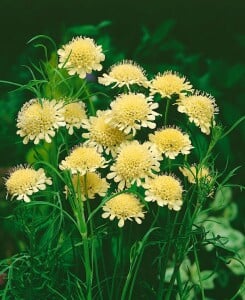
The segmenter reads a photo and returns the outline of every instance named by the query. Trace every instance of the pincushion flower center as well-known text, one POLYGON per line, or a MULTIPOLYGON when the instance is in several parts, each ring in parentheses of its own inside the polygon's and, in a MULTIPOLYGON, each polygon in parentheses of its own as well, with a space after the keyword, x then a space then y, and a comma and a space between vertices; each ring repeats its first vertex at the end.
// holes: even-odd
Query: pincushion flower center
POLYGON ((33 133, 37 133, 42 132, 48 130, 52 127, 55 122, 55 115, 56 111, 50 106, 44 106, 42 107, 39 103, 35 103, 28 107, 24 113, 25 123, 29 125, 30 126, 26 126, 27 130, 29 127, 29 131, 33 133))

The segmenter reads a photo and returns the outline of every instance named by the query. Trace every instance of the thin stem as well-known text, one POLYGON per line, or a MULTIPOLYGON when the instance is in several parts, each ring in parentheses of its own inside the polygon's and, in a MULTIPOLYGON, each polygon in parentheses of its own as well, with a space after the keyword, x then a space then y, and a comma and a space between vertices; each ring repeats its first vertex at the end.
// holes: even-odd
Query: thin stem
MULTIPOLYGON (((165 282, 164 283, 166 270, 167 269, 167 265, 169 258, 173 238, 174 234, 175 226, 176 225, 179 214, 179 212, 177 212, 174 219, 173 224, 171 224, 171 231, 169 235, 169 240, 168 240, 166 252, 164 251, 165 252, 164 257, 165 257, 163 265, 160 272, 160 282, 158 292, 157 299, 163 299, 164 288, 165 282)), ((166 226, 169 226, 170 222, 170 218, 168 221, 168 225, 167 223, 166 226)))
POLYGON ((164 124, 166 127, 167 123, 168 112, 169 110, 170 101, 169 97, 166 101, 166 106, 164 118, 164 124))
POLYGON ((115 299, 114 294, 113 295, 114 291, 115 281, 119 265, 120 265, 122 253, 122 248, 123 232, 120 228, 119 238, 118 236, 117 253, 116 260, 113 274, 112 281, 111 292, 110 299, 113 300, 115 299))
MULTIPOLYGON (((94 237, 95 239, 94 232, 94 227, 93 218, 91 218, 89 222, 90 224, 90 232, 92 237, 91 241, 92 251, 92 258, 95 258, 92 260, 92 264, 94 261, 95 271, 96 279, 98 287, 99 294, 101 299, 103 300, 102 291, 100 281, 98 265, 98 260, 96 250, 94 247, 94 237)), ((90 216, 91 212, 89 201, 90 200, 86 200, 87 204, 88 216, 90 216)), ((86 184, 87 180, 85 174, 85 189, 87 192, 86 184)))
POLYGON ((157 212, 152 223, 150 228, 146 235, 143 237, 142 242, 142 246, 140 250, 142 250, 131 265, 131 269, 132 271, 129 270, 129 276, 127 276, 127 279, 124 287, 123 292, 121 299, 123 300, 125 298, 127 290, 128 284, 131 283, 129 291, 129 295, 127 299, 128 300, 132 299, 132 296, 133 290, 137 276, 141 261, 142 261, 143 254, 145 245, 144 244, 147 240, 148 235, 151 233, 159 217, 159 213, 160 211, 158 206, 157 212), (138 262, 137 260, 138 258, 138 262), (132 278, 131 276, 132 274, 132 278))
MULTIPOLYGON (((173 274, 170 281, 167 293, 164 299, 165 300, 170 300, 171 298, 172 291, 175 280, 178 272, 179 272, 179 268, 181 264, 182 263, 176 263, 174 269, 173 274)), ((158 298, 159 300, 164 298, 158 298)))
POLYGON ((96 112, 95 113, 95 108, 90 94, 88 89, 86 85, 84 85, 84 91, 87 97, 88 102, 90 107, 90 114, 93 116, 95 116, 96 112))
MULTIPOLYGON (((88 231, 84 210, 84 202, 82 198, 80 184, 78 184, 78 190, 73 200, 74 202, 73 206, 74 212, 75 215, 78 223, 79 231, 81 235, 83 243, 84 257, 85 276, 86 278, 87 298, 85 299, 90 300, 92 300, 92 288, 93 274, 91 264, 90 252, 90 248, 88 236, 88 231)), ((78 176, 80 176, 79 173, 78 176)))
POLYGON ((202 300, 205 300, 204 288, 203 288, 201 276, 200 271, 200 267, 197 253, 196 246, 196 241, 194 241, 193 244, 194 255, 196 267, 197 267, 197 272, 199 280, 200 290, 201 288, 201 294, 202 300))
MULTIPOLYGON (((164 300, 166 300, 170 299, 172 292, 173 287, 176 277, 178 274, 180 265, 181 265, 183 258, 185 254, 185 250, 187 246, 189 243, 189 239, 184 240, 183 245, 181 246, 179 251, 180 255, 180 256, 176 255, 176 261, 174 269, 169 285, 167 294, 164 300)), ((193 224, 190 224, 188 217, 191 208, 192 200, 195 190, 195 186, 190 197, 189 198, 184 216, 182 220, 182 223, 179 229, 178 236, 176 237, 178 237, 185 234, 193 224)), ((163 298, 164 286, 164 279, 168 260, 169 252, 171 248, 170 242, 168 246, 166 254, 166 259, 164 267, 162 273, 160 277, 160 284, 158 294, 158 298, 159 300, 163 298)), ((173 227, 170 236, 170 241, 172 240, 174 232, 174 225, 176 221, 174 221, 173 227)))
POLYGON ((180 272, 178 269, 177 276, 177 280, 178 290, 180 298, 181 299, 182 299, 183 291, 182 281, 181 278, 180 272))

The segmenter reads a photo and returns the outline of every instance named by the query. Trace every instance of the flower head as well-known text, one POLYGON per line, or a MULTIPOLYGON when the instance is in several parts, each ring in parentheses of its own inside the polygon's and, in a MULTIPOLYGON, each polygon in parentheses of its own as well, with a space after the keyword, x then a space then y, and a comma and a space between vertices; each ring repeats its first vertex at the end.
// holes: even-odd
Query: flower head
POLYGON ((198 181, 202 180, 211 181, 212 177, 210 176, 210 172, 208 168, 204 166, 200 168, 197 167, 199 166, 193 165, 189 167, 191 168, 183 167, 181 167, 179 168, 183 175, 187 178, 189 182, 194 184, 198 181))
POLYGON ((185 77, 180 76, 177 72, 167 71, 162 74, 159 73, 151 82, 150 85, 150 91, 151 95, 158 93, 164 98, 166 97, 169 98, 175 94, 176 94, 180 97, 181 95, 185 95, 187 91, 192 91, 192 85, 187 81, 185 77))
POLYGON ((63 170, 70 170, 72 174, 78 174, 83 175, 87 173, 88 172, 93 172, 97 169, 106 167, 106 162, 104 158, 96 151, 96 148, 91 147, 84 145, 80 145, 75 148, 72 151, 60 164, 60 169, 63 170))
POLYGON ((78 129, 82 126, 83 122, 83 121, 87 119, 85 108, 85 106, 83 102, 79 101, 80 102, 75 102, 66 104, 64 107, 64 113, 63 111, 64 120, 66 124, 66 128, 68 129, 68 132, 71 136, 74 132, 74 127, 78 129))
POLYGON ((136 130, 138 130, 142 127, 148 127, 152 129, 156 127, 155 118, 158 114, 154 109, 158 108, 158 104, 151 101, 153 101, 152 97, 146 97, 142 94, 129 93, 127 94, 122 94, 117 97, 111 104, 111 110, 108 114, 107 121, 111 123, 113 126, 118 127, 122 131, 123 131, 127 134, 131 133, 136 134, 136 130))
POLYGON ((148 201, 152 201, 152 202, 156 201, 159 206, 162 206, 167 205, 169 209, 177 211, 181 208, 183 202, 182 199, 182 194, 183 190, 181 185, 179 181, 174 177, 170 175, 158 175, 160 176, 156 176, 153 178, 148 178, 144 186, 146 190, 145 194, 146 194, 145 200, 148 201))
POLYGON ((133 218, 138 224, 141 224, 142 222, 141 218, 144 218, 144 215, 143 206, 138 199, 132 194, 127 193, 123 193, 118 195, 117 195, 106 202, 104 206, 103 207, 104 212, 102 215, 103 218, 110 218, 110 220, 114 220, 115 218, 119 219, 118 225, 119 227, 123 227, 126 219, 132 221, 133 218))
POLYGON ((52 181, 50 177, 46 177, 44 170, 42 168, 35 170, 30 167, 19 166, 12 171, 6 181, 6 186, 8 194, 13 198, 15 197, 19 200, 23 200, 26 202, 30 202, 30 196, 35 193, 36 193, 40 190, 45 190, 47 185, 51 185, 52 181))
POLYGON ((51 137, 55 137, 55 130, 61 126, 65 125, 63 114, 63 102, 58 102, 55 100, 50 101, 45 99, 37 100, 39 99, 33 99, 26 103, 25 103, 18 114, 17 123, 17 127, 18 129, 17 134, 24 138, 22 143, 27 144, 30 140, 35 142, 33 144, 39 144, 40 140, 44 140, 49 143, 51 143, 51 137))
POLYGON ((179 100, 178 105, 178 111, 182 113, 186 113, 188 115, 190 122, 194 122, 196 126, 200 127, 201 131, 206 134, 210 134, 210 128, 212 124, 212 121, 214 117, 214 114, 218 112, 218 109, 215 103, 215 102, 214 98, 207 94, 201 94, 197 92, 193 95, 189 96, 179 100))
POLYGON ((107 175, 107 178, 110 179, 114 178, 114 181, 119 183, 118 187, 120 191, 123 190, 125 186, 129 188, 132 184, 136 183, 137 187, 141 185, 141 180, 153 175, 153 171, 159 172, 159 161, 161 158, 151 143, 147 143, 141 144, 137 141, 123 143, 119 148, 115 163, 111 166, 110 170, 113 171, 107 175))
POLYGON ((108 75, 104 72, 103 77, 99 77, 99 83, 100 83, 107 86, 111 84, 114 84, 113 88, 117 86, 121 87, 125 85, 129 88, 130 85, 135 84, 140 85, 146 87, 148 86, 148 82, 146 77, 145 75, 145 71, 138 65, 134 62, 129 60, 124 60, 121 62, 113 65, 110 69, 108 75))
POLYGON ((104 61, 105 56, 102 52, 102 47, 96 45, 93 39, 80 36, 72 39, 68 44, 62 46, 62 48, 58 50, 59 60, 59 68, 63 68, 63 67, 67 69, 70 75, 78 74, 81 79, 85 78, 87 73, 91 73, 93 69, 100 71, 102 68, 101 61, 104 61))
POLYGON ((160 152, 165 154, 165 156, 171 158, 169 159, 173 159, 180 153, 185 154, 189 154, 192 147, 191 142, 188 135, 187 134, 183 134, 180 129, 176 128, 172 128, 171 127, 167 128, 164 128, 155 132, 154 134, 150 134, 149 136, 149 140, 156 145, 157 148, 160 152))
POLYGON ((96 194, 100 195, 101 196, 105 196, 109 186, 105 178, 101 178, 101 176, 97 173, 93 173, 89 172, 82 176, 76 174, 72 176, 72 182, 75 192, 80 193, 82 197, 82 200, 90 199, 94 199, 96 194))
POLYGON ((86 128, 89 132, 81 135, 89 140, 84 143, 97 148, 100 153, 105 149, 105 151, 108 155, 110 152, 114 155, 117 148, 121 143, 130 138, 130 136, 121 131, 116 127, 112 126, 110 123, 106 122, 107 116, 108 111, 97 111, 96 117, 92 116, 83 124, 83 128, 86 128))

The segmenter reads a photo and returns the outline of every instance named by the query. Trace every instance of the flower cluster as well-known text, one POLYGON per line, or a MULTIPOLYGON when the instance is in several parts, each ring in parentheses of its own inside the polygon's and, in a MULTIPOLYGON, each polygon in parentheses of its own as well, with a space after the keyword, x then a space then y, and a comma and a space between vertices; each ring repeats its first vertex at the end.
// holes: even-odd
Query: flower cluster
MULTIPOLYGON (((69 100, 65 97, 61 99, 33 99, 24 104, 18 115, 17 124, 18 129, 17 134, 21 136, 24 144, 32 141, 38 145, 42 140, 48 143, 53 143, 52 138, 57 135, 57 141, 64 141, 68 134, 63 134, 66 130, 69 135, 69 145, 66 140, 66 149, 70 146, 73 134, 76 146, 64 153, 63 143, 60 148, 59 171, 64 178, 70 177, 70 181, 65 188, 67 197, 77 197, 83 201, 89 199, 109 196, 108 200, 103 203, 103 218, 118 219, 118 226, 123 227, 126 220, 135 220, 139 225, 143 220, 146 209, 142 200, 150 202, 156 202, 159 207, 166 206, 171 210, 178 211, 184 204, 185 191, 180 180, 173 174, 175 170, 172 164, 177 160, 175 164, 190 183, 197 184, 203 177, 208 181, 212 180, 207 167, 197 168, 195 164, 189 167, 188 158, 194 147, 188 124, 184 125, 179 121, 183 113, 206 134, 210 134, 210 130, 215 124, 215 115, 218 111, 214 98, 209 95, 193 90, 191 83, 183 76, 176 72, 168 71, 159 73, 150 80, 141 66, 130 60, 124 60, 111 66, 108 72, 98 76, 98 82, 105 91, 114 87, 112 102, 103 110, 98 110, 92 117, 87 111, 83 99, 76 99, 75 93, 69 100), (174 125, 168 125, 167 118, 169 108, 176 117, 172 120, 178 120, 178 127, 174 125)), ((98 46, 93 39, 79 36, 73 39, 58 50, 59 63, 57 67, 65 70, 65 75, 78 76, 83 79, 93 71, 101 71, 105 56, 102 51, 102 46, 98 46)), ((29 201, 32 194, 44 189, 51 184, 51 178, 47 177, 43 169, 36 170, 30 167, 20 167, 15 170, 6 181, 8 194, 20 200, 29 201)))

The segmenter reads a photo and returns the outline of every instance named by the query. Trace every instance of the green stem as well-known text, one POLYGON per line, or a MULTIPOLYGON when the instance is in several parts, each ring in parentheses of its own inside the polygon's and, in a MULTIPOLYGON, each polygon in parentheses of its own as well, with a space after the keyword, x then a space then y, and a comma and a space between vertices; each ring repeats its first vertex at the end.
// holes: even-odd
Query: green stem
POLYGON ((160 210, 159 211, 159 207, 158 206, 157 212, 152 223, 150 228, 145 236, 143 237, 142 242, 142 246, 140 250, 141 250, 139 254, 136 258, 134 262, 132 264, 130 268, 131 270, 128 275, 127 278, 123 291, 122 295, 121 300, 125 299, 124 298, 128 300, 132 299, 133 290, 137 276, 141 261, 142 261, 143 254, 145 245, 144 244, 147 240, 148 235, 150 234, 158 219, 160 210), (131 283, 129 291, 129 295, 128 298, 125 298, 129 283, 131 283))
POLYGON ((122 250, 123 242, 122 244, 123 236, 123 232, 121 228, 120 227, 120 231, 118 239, 117 249, 117 253, 115 265, 113 274, 112 281, 111 292, 110 299, 113 300, 115 299, 114 294, 113 295, 114 291, 115 281, 118 270, 118 268, 121 262, 122 250))
MULTIPOLYGON (((169 285, 167 294, 164 300, 166 300, 170 299, 172 292, 173 287, 176 277, 177 275, 178 277, 179 268, 183 260, 183 258, 185 254, 185 250, 187 246, 189 243, 189 239, 183 239, 183 244, 180 248, 179 252, 180 256, 176 255, 176 261, 174 269, 169 285)), ((176 240, 180 240, 177 238, 185 234, 189 229, 192 225, 188 217, 191 209, 192 200, 195 190, 195 186, 190 197, 188 201, 186 210, 183 218, 182 223, 179 229, 178 235, 176 240)), ((163 299, 164 285, 164 280, 166 269, 169 253, 169 252, 171 248, 170 242, 167 249, 165 264, 162 273, 163 276, 160 276, 160 284, 158 294, 158 298, 156 299, 163 299)), ((173 226, 172 231, 170 235, 170 241, 172 240, 174 231, 174 225, 177 221, 175 219, 173 226)))
MULTIPOLYGON (((163 265, 160 272, 160 281, 157 298, 158 299, 160 300, 163 299, 164 288, 165 284, 164 279, 165 281, 165 276, 170 253, 171 248, 173 241, 174 232, 177 221, 179 214, 179 212, 177 212, 174 219, 173 224, 171 224, 171 231, 169 236, 169 240, 167 242, 167 248, 166 253, 165 251, 165 247, 164 247, 162 252, 165 252, 165 253, 166 254, 162 253, 165 259, 164 260, 163 265)), ((168 224, 165 225, 168 226, 170 225, 170 218, 168 221, 168 224)), ((169 215, 169 212, 168 213, 169 215)))
MULTIPOLYGON (((92 300, 92 288, 93 274, 91 264, 90 252, 90 248, 88 236, 88 231, 84 210, 84 204, 81 193, 80 186, 78 183, 78 190, 76 195, 75 196, 73 208, 74 208, 74 213, 76 217, 78 223, 79 231, 81 235, 83 243, 84 257, 84 263, 85 271, 87 294, 87 300, 92 300)), ((79 173, 78 176, 80 176, 79 173)))
POLYGON ((95 116, 96 112, 95 113, 95 108, 90 94, 88 89, 86 85, 84 87, 84 91, 87 97, 88 102, 89 104, 90 110, 90 114, 93 116, 95 116))
POLYGON ((169 110, 170 101, 169 97, 166 101, 166 106, 164 118, 164 124, 166 127, 167 123, 168 112, 169 110))
MULTIPOLYGON (((95 270, 96 279, 98 288, 99 296, 100 294, 100 299, 103 300, 102 291, 100 281, 98 265, 98 260, 96 250, 94 247, 94 229, 93 218, 91 218, 89 222, 90 224, 90 232, 92 237, 91 241, 92 251, 92 262, 94 262, 95 270)), ((90 216, 91 212, 89 201, 90 200, 86 200, 87 204, 88 216, 90 216)), ((87 190, 86 185, 85 183, 85 190, 87 190)), ((86 174, 85 176, 85 182, 86 180, 86 174)), ((99 244, 99 241, 98 242, 99 244)))
MULTIPOLYGON (((169 285, 167 294, 166 295, 164 298, 165 299, 163 300, 170 300, 171 298, 172 291, 176 277, 179 271, 180 263, 176 263, 174 269, 169 285)), ((163 298, 158 298, 159 300, 162 299, 163 299, 163 298)))
POLYGON ((193 244, 194 255, 196 267, 197 267, 198 279, 199 277, 199 283, 201 291, 201 296, 202 298, 200 299, 205 300, 204 287, 203 289, 202 281, 201 277, 200 270, 199 262, 196 248, 196 241, 194 241, 193 244))
POLYGON ((181 278, 180 272, 178 269, 177 276, 177 280, 178 290, 180 298, 181 299, 182 299, 183 291, 182 281, 181 278))

